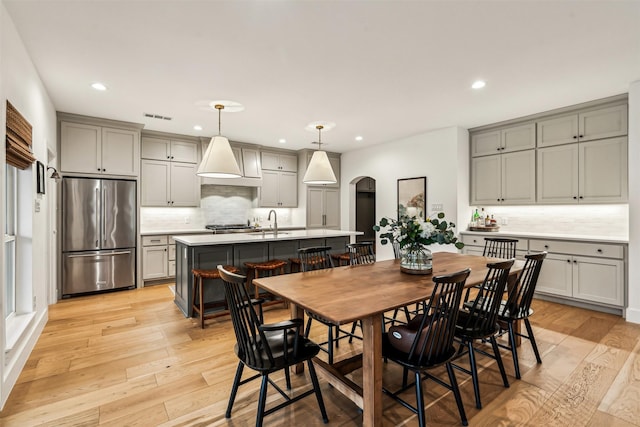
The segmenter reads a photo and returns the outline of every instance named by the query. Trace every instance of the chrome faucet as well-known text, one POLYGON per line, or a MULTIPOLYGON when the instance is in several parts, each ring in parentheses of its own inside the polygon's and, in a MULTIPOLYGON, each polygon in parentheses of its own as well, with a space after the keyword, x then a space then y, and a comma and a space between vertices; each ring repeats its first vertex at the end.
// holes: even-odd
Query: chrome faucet
POLYGON ((277 235, 278 231, 277 216, 277 215, 276 211, 272 209, 269 212, 267 220, 270 221, 271 219, 271 215, 273 212, 274 216, 274 223, 273 227, 275 235, 277 235))

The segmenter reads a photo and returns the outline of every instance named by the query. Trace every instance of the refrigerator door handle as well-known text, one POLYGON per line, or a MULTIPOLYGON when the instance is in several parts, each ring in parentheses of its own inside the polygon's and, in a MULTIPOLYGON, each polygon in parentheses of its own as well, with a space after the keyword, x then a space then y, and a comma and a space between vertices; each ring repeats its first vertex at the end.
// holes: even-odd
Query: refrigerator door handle
POLYGON ((101 217, 102 205, 100 195, 100 189, 98 186, 95 190, 96 194, 96 202, 98 205, 96 208, 95 212, 96 216, 96 225, 98 237, 96 241, 96 248, 100 248, 100 243, 99 245, 100 238, 100 234, 101 234, 99 230, 102 228, 101 221, 101 217))
POLYGON ((126 255, 128 255, 132 253, 131 251, 121 251, 117 252, 113 252, 101 254, 96 254, 94 253, 90 254, 70 255, 66 256, 69 258, 79 258, 88 257, 105 256, 126 255))
POLYGON ((101 218, 102 216, 102 231, 101 233, 103 241, 103 247, 106 246, 107 241, 106 230, 105 208, 106 207, 105 203, 105 199, 104 190, 101 184, 101 209, 100 209, 102 213, 101 218))

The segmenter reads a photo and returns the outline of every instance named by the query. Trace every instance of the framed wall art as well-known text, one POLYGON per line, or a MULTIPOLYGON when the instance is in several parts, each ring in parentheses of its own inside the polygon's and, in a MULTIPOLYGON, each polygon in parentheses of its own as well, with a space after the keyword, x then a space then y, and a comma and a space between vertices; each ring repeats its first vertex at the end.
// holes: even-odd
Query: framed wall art
POLYGON ((422 218, 426 220, 426 198, 427 200, 426 185, 427 180, 426 177, 418 177, 414 178, 398 179, 397 183, 398 189, 398 218, 405 216, 422 218))

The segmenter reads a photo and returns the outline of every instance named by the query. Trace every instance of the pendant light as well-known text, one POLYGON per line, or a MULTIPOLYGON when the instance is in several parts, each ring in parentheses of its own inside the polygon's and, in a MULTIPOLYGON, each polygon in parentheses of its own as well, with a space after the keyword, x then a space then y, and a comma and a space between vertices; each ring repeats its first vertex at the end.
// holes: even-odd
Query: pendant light
POLYGON ((212 138, 206 150, 197 172, 198 176, 213 178, 237 178, 242 176, 241 172, 227 138, 220 135, 221 110, 225 108, 223 104, 216 104, 214 108, 218 110, 219 120, 219 130, 218 135, 212 138))
POLYGON ((318 150, 314 152, 303 179, 303 183, 319 185, 324 184, 333 184, 337 182, 334 172, 327 156, 326 152, 321 150, 321 130, 323 129, 323 125, 317 125, 319 137, 318 138, 318 150))

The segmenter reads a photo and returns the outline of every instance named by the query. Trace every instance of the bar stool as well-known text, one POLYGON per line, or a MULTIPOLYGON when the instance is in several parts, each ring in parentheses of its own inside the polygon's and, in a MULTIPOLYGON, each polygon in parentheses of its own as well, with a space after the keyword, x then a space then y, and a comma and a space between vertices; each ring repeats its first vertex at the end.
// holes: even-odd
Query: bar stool
MULTIPOLYGON (((286 261, 274 259, 263 262, 245 262, 244 264, 247 269, 247 283, 253 284, 253 279, 256 278, 272 276, 285 273, 285 268, 288 263, 286 261)), ((283 301, 279 300, 276 301, 276 297, 272 294, 266 293, 261 294, 258 286, 254 285, 254 299, 267 298, 273 300, 270 302, 262 305, 269 305, 283 301)), ((287 306, 286 301, 284 306, 287 306)))
POLYGON ((301 272, 301 262, 300 258, 289 258, 288 260, 291 265, 290 269, 291 273, 301 272))
MULTIPOLYGON (((205 303, 204 300, 204 294, 203 281, 206 280, 221 279, 217 269, 207 270, 209 269, 192 269, 193 278, 193 297, 192 308, 193 312, 199 314, 199 321, 202 329, 204 329, 204 323, 205 319, 210 319, 228 314, 226 300, 221 302, 205 303), (205 313, 207 309, 214 308, 217 307, 225 307, 225 311, 208 314, 205 313)), ((226 265, 224 269, 233 273, 237 273, 241 270, 234 266, 226 265)))
POLYGON ((331 258, 336 262, 338 266, 345 266, 350 264, 351 257, 349 252, 347 251, 348 252, 337 254, 331 254, 331 258))

